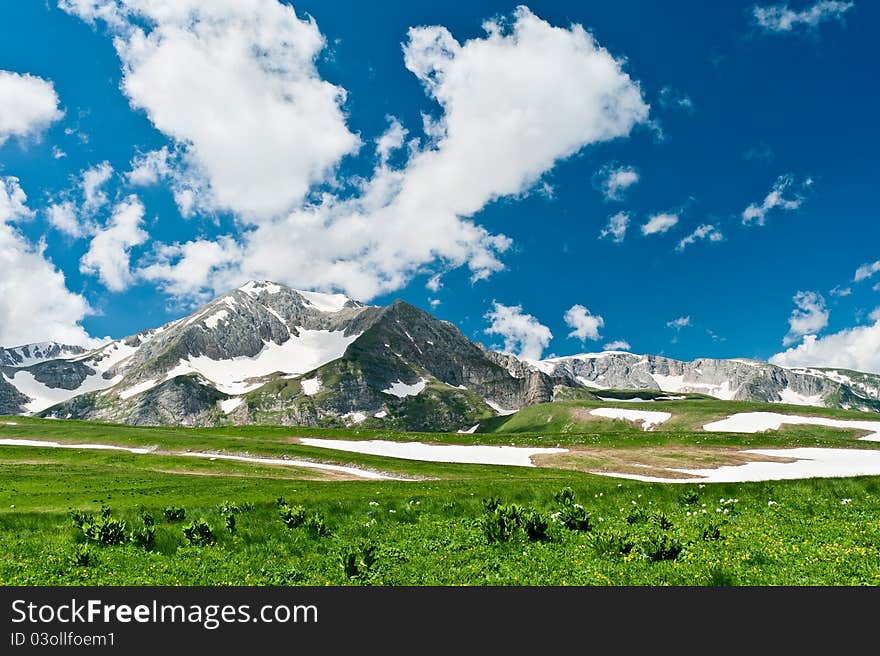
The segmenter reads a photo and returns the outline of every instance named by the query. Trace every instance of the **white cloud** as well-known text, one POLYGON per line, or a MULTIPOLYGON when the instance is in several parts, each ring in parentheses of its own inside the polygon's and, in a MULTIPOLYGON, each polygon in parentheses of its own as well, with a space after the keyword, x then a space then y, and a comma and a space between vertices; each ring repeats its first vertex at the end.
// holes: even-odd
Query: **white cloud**
POLYGON ((682 239, 676 248, 676 251, 682 252, 687 246, 695 243, 700 240, 707 240, 711 242, 718 242, 724 239, 723 235, 716 226, 709 224, 702 224, 696 228, 693 232, 682 239))
POLYGON ((157 150, 150 151, 138 155, 133 158, 130 165, 131 169, 126 175, 129 183, 135 186, 148 186, 156 184, 162 180, 172 177, 173 172, 169 162, 169 152, 167 146, 157 150))
POLYGON ((32 244, 9 222, 32 215, 25 205, 26 197, 15 177, 0 178, 0 318, 0 345, 9 347, 39 341, 52 341, 89 346, 97 343, 86 332, 80 324, 84 317, 90 313, 89 305, 81 295, 71 293, 67 288, 64 275, 44 254, 44 243, 32 244))
POLYGON ((606 200, 622 200, 625 191, 630 187, 638 182, 640 177, 637 171, 634 167, 627 165, 620 165, 612 163, 604 166, 597 172, 595 179, 597 185, 602 192, 606 200))
POLYGON ((11 137, 22 139, 39 137, 51 124, 57 121, 64 115, 58 107, 59 99, 52 82, 27 74, 18 74, 10 71, 0 70, 0 147, 11 137))
POLYGON ((759 27, 768 32, 791 32, 800 27, 807 29, 816 29, 820 23, 830 20, 843 20, 845 13, 854 6, 854 2, 833 0, 820 0, 814 4, 801 10, 791 9, 787 3, 765 6, 753 6, 752 11, 755 22, 759 27))
POLYGON ((607 351, 630 351, 632 347, 631 347, 630 343, 625 340, 615 340, 604 344, 603 348, 607 351))
POLYGON ((439 273, 432 276, 426 283, 425 287, 429 290, 435 293, 444 286, 441 278, 443 273, 439 273))
POLYGON ((149 235, 141 228, 144 214, 144 206, 136 196, 132 195, 123 201, 116 204, 108 224, 96 231, 88 250, 80 260, 80 270, 84 273, 97 275, 103 284, 110 290, 116 292, 124 291, 134 280, 130 268, 130 256, 132 248, 145 242, 149 235))
POLYGON ((150 259, 153 260, 138 270, 137 275, 145 280, 158 282, 163 291, 175 297, 191 297, 195 302, 208 300, 210 293, 193 294, 192 280, 207 280, 228 270, 231 262, 237 261, 240 257, 239 246, 232 238, 224 237, 216 241, 204 240, 191 241, 184 244, 158 244, 150 259))
POLYGON ((394 169, 380 158, 371 178, 359 183, 357 196, 344 198, 329 193, 279 219, 265 221, 239 238, 240 250, 223 249, 240 258, 227 268, 201 268, 206 277, 189 279, 189 290, 224 290, 247 278, 269 278, 304 288, 341 290, 362 300, 402 287, 415 274, 439 259, 447 269, 467 265, 476 281, 504 268, 498 256, 512 245, 508 236, 491 234, 471 218, 492 200, 525 194, 557 163, 588 145, 628 135, 635 125, 646 120, 649 112, 637 84, 622 70, 622 66, 578 24, 566 29, 552 26, 521 7, 510 21, 485 23, 487 36, 460 43, 443 27, 413 27, 404 46, 404 61, 444 112, 431 122, 429 142, 410 146, 406 162, 394 169))
POLYGON ((438 307, 441 303, 440 299, 432 298, 430 300, 429 298, 429 303, 432 309, 438 307))
POLYGON ((582 341, 589 340, 600 340, 599 329, 604 327, 604 320, 602 316, 596 315, 592 315, 588 309, 582 305, 576 304, 567 310, 564 315, 564 320, 567 326, 573 329, 568 335, 568 337, 574 337, 582 341))
POLYGON ((108 203, 108 198, 102 187, 111 179, 113 169, 109 162, 105 161, 82 172, 82 180, 81 185, 83 197, 82 211, 87 215, 93 215, 101 208, 108 203))
POLYGON ((123 65, 122 87, 134 108, 143 109, 156 128, 175 140, 185 155, 191 176, 200 180, 203 190, 196 198, 210 209, 228 209, 249 220, 265 221, 299 204, 312 186, 330 180, 340 159, 360 147, 360 139, 349 131, 342 108, 346 91, 321 79, 314 64, 326 43, 313 19, 299 19, 292 7, 272 0, 222 1, 174 0, 60 0, 61 8, 88 21, 104 20, 114 37, 114 44, 123 65))
POLYGON ((810 291, 800 291, 792 298, 797 308, 792 313, 789 319, 789 331, 783 341, 783 346, 789 346, 805 335, 814 335, 827 326, 830 314, 825 305, 825 301, 821 294, 810 291))
POLYGON ((54 159, 61 159, 67 157, 67 153, 57 146, 52 146, 52 155, 54 159))
POLYGON ((819 338, 815 335, 807 335, 799 345, 771 357, 769 361, 774 364, 787 367, 811 367, 818 366, 843 368, 876 373, 880 373, 880 311, 876 310, 871 315, 873 324, 865 326, 856 326, 819 338))
POLYGON ((692 325, 691 321, 691 317, 689 315, 679 317, 666 323, 667 327, 673 328, 677 330, 681 330, 682 328, 687 327, 692 325))
POLYGON ((854 282, 860 282, 869 278, 878 272, 880 272, 880 260, 871 263, 867 263, 859 267, 856 271, 853 278, 854 282))
MULTIPOLYGON (((794 184, 794 178, 790 173, 777 178, 770 191, 760 204, 754 203, 749 205, 742 213, 742 224, 749 224, 754 223, 763 227, 768 213, 775 209, 791 211, 800 207, 805 199, 798 194, 786 199, 785 194, 794 184)), ((805 187, 810 186, 813 182, 808 178, 804 183, 805 187)))
POLYGON ((522 306, 506 306, 497 302, 493 302, 493 309, 486 313, 485 318, 490 321, 490 326, 484 332, 488 334, 495 334, 504 337, 504 350, 521 358, 531 360, 540 360, 542 354, 552 338, 552 334, 549 328, 541 324, 534 316, 523 313, 522 306))
POLYGON ((829 293, 833 296, 840 297, 849 297, 852 293, 852 289, 849 287, 844 287, 836 286, 831 289, 829 293))
POLYGON ((630 221, 630 217, 628 213, 624 212, 619 212, 609 218, 608 225, 600 231, 600 238, 609 238, 615 243, 620 243, 624 240, 630 221))
POLYGON ((669 108, 682 110, 688 113, 693 113, 694 109, 694 105, 692 99, 685 93, 677 91, 669 86, 664 86, 661 90, 659 96, 660 105, 664 108, 669 109, 669 108))
POLYGON ((661 234, 666 232, 676 225, 679 221, 679 215, 670 213, 660 213, 651 216, 646 224, 641 226, 641 231, 643 235, 661 234))
POLYGON ((78 216, 76 204, 70 200, 65 200, 60 202, 49 204, 45 211, 47 219, 51 225, 63 233, 75 238, 80 238, 86 235, 86 230, 78 216))
POLYGON ((376 147, 376 151, 383 163, 387 163, 391 154, 402 147, 408 132, 399 121, 394 117, 388 117, 389 122, 389 126, 383 134, 375 141, 376 147))

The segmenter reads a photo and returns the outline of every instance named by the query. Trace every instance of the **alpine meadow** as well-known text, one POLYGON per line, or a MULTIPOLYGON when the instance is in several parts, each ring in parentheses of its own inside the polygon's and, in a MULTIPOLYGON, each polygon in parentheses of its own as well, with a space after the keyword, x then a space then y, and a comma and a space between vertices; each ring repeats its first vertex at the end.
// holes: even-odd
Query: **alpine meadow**
POLYGON ((0 22, 0 584, 7 589, 59 586, 242 586, 307 589, 350 586, 880 586, 880 206, 876 192, 880 135, 876 127, 879 4, 859 0, 766 0, 585 3, 563 0, 396 3, 343 0, 55 0, 6 4, 0 22))

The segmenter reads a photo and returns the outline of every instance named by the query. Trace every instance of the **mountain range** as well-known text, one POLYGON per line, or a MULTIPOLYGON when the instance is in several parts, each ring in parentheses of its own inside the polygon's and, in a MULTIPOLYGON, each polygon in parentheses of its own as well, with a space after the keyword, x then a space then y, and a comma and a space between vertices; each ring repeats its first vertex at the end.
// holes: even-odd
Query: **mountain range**
POLYGON ((659 356, 610 351, 532 361, 493 351, 467 338, 453 325, 400 300, 385 307, 365 305, 342 295, 300 291, 272 282, 251 281, 173 322, 88 350, 78 346, 45 343, 0 349, 0 414, 32 414, 46 417, 100 420, 139 425, 175 425, 270 424, 324 426, 357 425, 423 431, 467 430, 489 417, 512 413, 528 405, 567 398, 603 398, 603 390, 635 389, 674 394, 702 394, 718 398, 846 408, 880 412, 880 375, 829 368, 790 369, 748 359, 701 359, 685 362, 659 356))

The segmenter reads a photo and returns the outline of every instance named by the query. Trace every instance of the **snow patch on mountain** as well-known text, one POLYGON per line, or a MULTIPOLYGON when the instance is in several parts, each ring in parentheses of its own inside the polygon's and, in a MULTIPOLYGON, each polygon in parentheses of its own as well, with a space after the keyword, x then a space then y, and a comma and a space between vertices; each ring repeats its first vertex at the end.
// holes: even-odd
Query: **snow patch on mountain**
POLYGON ((869 435, 859 438, 866 441, 880 441, 880 421, 841 420, 822 417, 790 415, 777 413, 757 412, 735 414, 725 419, 703 425, 703 430, 713 432, 755 433, 770 430, 779 430, 783 424, 794 425, 814 425, 870 431, 869 435))
POLYGON ((341 311, 350 300, 349 298, 342 294, 330 294, 315 292, 296 290, 298 294, 308 301, 308 303, 320 311, 333 313, 341 311))
POLYGON ((240 397, 234 397, 219 402, 220 407, 224 414, 228 414, 232 412, 242 404, 244 400, 240 397))
POLYGON ((618 408, 598 408, 590 411, 591 415, 607 418, 616 419, 620 419, 636 423, 641 423, 642 431, 649 431, 655 426, 667 421, 673 417, 671 413, 655 411, 634 410, 618 408))
POLYGON ((300 334, 292 337, 280 345, 269 341, 258 354, 252 357, 241 356, 222 360, 214 360, 206 356, 191 357, 180 361, 178 365, 167 374, 166 380, 175 376, 196 373, 207 379, 221 392, 234 395, 245 393, 259 387, 261 382, 248 382, 248 379, 263 377, 273 373, 300 374, 308 372, 342 356, 347 348, 360 334, 345 335, 344 331, 300 330, 300 334))
POLYGON ((86 377, 78 388, 71 390, 60 388, 51 388, 36 380, 32 373, 28 371, 21 370, 15 372, 11 378, 6 378, 21 392, 32 400, 23 406, 30 413, 40 412, 56 404, 64 402, 74 397, 85 393, 98 391, 109 388, 121 381, 122 375, 107 380, 99 374, 86 377))
POLYGON ((399 398, 404 398, 410 396, 416 396, 424 390, 428 382, 428 379, 422 378, 417 383, 411 384, 406 384, 399 380, 391 385, 389 388, 382 390, 384 393, 393 395, 399 398))
POLYGON ((317 394, 320 388, 320 379, 316 376, 306 380, 301 380, 301 387, 304 394, 310 396, 317 394))

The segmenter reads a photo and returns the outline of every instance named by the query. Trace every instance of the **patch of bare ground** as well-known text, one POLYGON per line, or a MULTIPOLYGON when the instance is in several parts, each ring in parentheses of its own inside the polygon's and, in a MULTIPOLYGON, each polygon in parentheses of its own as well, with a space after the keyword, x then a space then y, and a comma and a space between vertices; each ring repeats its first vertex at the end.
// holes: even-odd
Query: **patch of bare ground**
POLYGON ((672 479, 693 478, 693 474, 675 471, 679 469, 712 469, 723 466, 745 464, 749 462, 778 462, 785 463, 796 462, 794 458, 783 458, 744 452, 736 447, 696 447, 665 445, 656 447, 598 448, 572 447, 567 453, 534 456, 532 460, 535 465, 541 467, 576 470, 588 473, 618 474, 633 474, 672 479))

